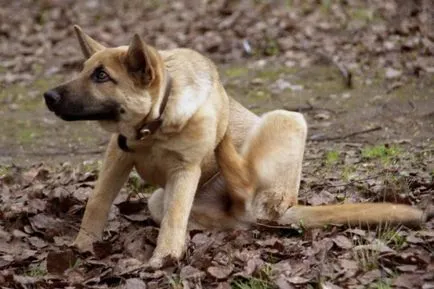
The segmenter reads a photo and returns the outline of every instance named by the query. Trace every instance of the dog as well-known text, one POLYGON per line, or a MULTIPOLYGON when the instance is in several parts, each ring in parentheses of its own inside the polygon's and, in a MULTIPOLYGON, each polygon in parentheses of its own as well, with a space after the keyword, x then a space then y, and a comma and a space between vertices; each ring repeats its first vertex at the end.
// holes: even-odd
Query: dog
POLYGON ((156 248, 148 264, 153 267, 162 267, 168 259, 180 259, 183 255, 188 229, 248 229, 259 220, 269 220, 281 225, 303 223, 307 228, 337 223, 375 223, 388 221, 403 223, 421 223, 424 219, 423 211, 408 206, 389 204, 375 204, 337 205, 313 207, 297 206, 297 201, 307 130, 306 120, 300 113, 280 110, 270 112, 258 117, 226 94, 213 61, 190 49, 159 50, 145 43, 136 33, 128 46, 107 48, 83 32, 79 26, 73 26, 85 60, 83 69, 76 78, 44 93, 47 108, 65 121, 96 120, 111 136, 98 179, 86 206, 81 226, 74 243, 80 250, 91 251, 93 242, 101 238, 111 205, 133 168, 146 181, 159 187, 147 201, 152 218, 160 225, 156 248))

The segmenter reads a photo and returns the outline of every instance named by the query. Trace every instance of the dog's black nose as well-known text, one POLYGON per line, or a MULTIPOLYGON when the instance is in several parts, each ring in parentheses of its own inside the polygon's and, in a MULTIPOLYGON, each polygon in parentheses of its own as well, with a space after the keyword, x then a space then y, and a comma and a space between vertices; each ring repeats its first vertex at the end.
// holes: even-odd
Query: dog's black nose
POLYGON ((46 92, 45 91, 44 96, 46 104, 51 111, 58 102, 59 104, 60 98, 61 98, 59 93, 57 91, 53 90, 50 90, 46 92))

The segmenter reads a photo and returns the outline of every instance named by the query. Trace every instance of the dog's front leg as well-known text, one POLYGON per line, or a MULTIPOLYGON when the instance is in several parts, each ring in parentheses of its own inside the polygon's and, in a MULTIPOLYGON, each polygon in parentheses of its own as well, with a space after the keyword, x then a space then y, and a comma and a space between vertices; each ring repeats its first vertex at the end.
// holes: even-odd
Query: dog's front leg
POLYGON ((194 198, 197 188, 201 172, 200 165, 189 165, 170 174, 165 190, 167 201, 165 206, 166 210, 160 226, 160 230, 155 251, 149 263, 153 267, 160 267, 164 265, 165 257, 169 258, 180 259, 183 254, 186 236, 188 221, 194 198))
POLYGON ((112 137, 105 155, 102 169, 100 173, 95 187, 87 203, 84 214, 79 233, 74 242, 74 245, 83 251, 92 251, 92 245, 94 241, 101 239, 105 224, 107 220, 111 205, 123 185, 126 181, 133 166, 133 160, 129 154, 121 151, 117 146, 117 141, 115 137, 112 137))

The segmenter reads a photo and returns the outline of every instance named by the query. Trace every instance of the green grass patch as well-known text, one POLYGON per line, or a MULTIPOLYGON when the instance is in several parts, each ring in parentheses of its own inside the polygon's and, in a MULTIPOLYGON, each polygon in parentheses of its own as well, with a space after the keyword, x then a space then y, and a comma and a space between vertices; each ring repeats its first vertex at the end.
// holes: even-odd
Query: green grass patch
POLYGON ((406 243, 406 238, 401 232, 401 228, 399 227, 391 227, 387 225, 382 230, 380 225, 379 234, 378 232, 379 236, 378 238, 388 245, 396 249, 400 249, 403 248, 406 243))
POLYGON ((259 89, 257 90, 253 90, 249 91, 247 95, 247 99, 250 101, 256 102, 257 101, 263 101, 267 100, 271 98, 271 94, 270 92, 266 90, 259 89))
POLYGON ((343 168, 342 175, 342 179, 347 182, 348 182, 353 178, 356 171, 356 168, 353 166, 346 166, 343 168))
POLYGON ((405 237, 401 233, 401 226, 392 226, 388 223, 378 225, 373 233, 373 239, 369 240, 360 238, 356 236, 352 236, 351 240, 353 241, 354 245, 353 253, 354 259, 358 262, 360 269, 366 272, 379 268, 380 264, 380 255, 382 246, 394 247, 396 249, 401 249, 405 245, 406 241, 405 237))
POLYGON ((233 289, 269 289, 274 288, 270 282, 262 279, 251 277, 252 278, 242 279, 237 279, 232 282, 231 287, 233 289))
POLYGON ((392 287, 390 281, 383 280, 379 280, 381 281, 378 281, 372 284, 369 288, 374 289, 391 289, 392 287))
POLYGON ((337 151, 328 151, 326 154, 326 160, 325 158, 326 165, 333 165, 337 163, 338 163, 340 157, 340 153, 337 151))
POLYGON ((4 177, 4 176, 8 175, 9 171, 10 173, 10 168, 5 166, 0 166, 0 177, 4 177))
POLYGON ((223 73, 223 74, 229 78, 237 78, 242 77, 248 75, 249 70, 248 69, 247 67, 243 66, 233 66, 235 67, 230 67, 224 70, 223 73))
POLYGON ((275 288, 270 280, 271 280, 272 269, 270 265, 269 264, 265 264, 265 265, 260 271, 257 277, 241 278, 235 278, 235 279, 231 284, 231 288, 236 289, 268 289, 275 288))
POLYGON ((25 275, 32 277, 41 277, 46 275, 47 273, 46 269, 44 268, 40 265, 36 266, 34 266, 30 268, 29 269, 26 273, 25 275))
POLYGON ((364 148, 362 151, 362 156, 363 158, 372 160, 373 159, 379 159, 385 162, 389 161, 393 158, 398 156, 401 153, 400 148, 394 145, 388 146, 390 145, 378 145, 372 147, 364 148))
POLYGON ((168 281, 170 288, 175 289, 182 289, 184 288, 180 276, 173 274, 171 276, 167 276, 168 281))
POLYGON ((17 132, 17 137, 18 141, 22 144, 25 143, 29 143, 33 141, 38 135, 38 133, 32 128, 23 128, 17 132))

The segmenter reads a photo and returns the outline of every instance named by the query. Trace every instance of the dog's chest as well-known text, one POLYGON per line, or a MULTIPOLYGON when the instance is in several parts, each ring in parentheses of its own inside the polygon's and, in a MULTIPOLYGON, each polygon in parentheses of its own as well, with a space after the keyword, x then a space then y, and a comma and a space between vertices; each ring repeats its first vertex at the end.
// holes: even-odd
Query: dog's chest
POLYGON ((147 182, 151 184, 160 186, 164 187, 167 177, 168 163, 168 159, 167 154, 165 157, 163 152, 157 151, 153 151, 152 153, 146 154, 139 154, 136 158, 135 164, 135 168, 138 174, 147 182))

